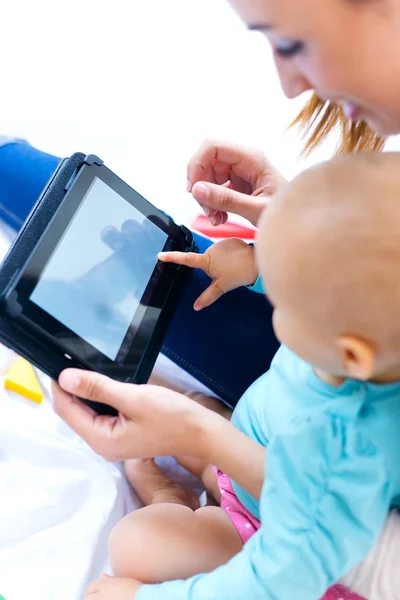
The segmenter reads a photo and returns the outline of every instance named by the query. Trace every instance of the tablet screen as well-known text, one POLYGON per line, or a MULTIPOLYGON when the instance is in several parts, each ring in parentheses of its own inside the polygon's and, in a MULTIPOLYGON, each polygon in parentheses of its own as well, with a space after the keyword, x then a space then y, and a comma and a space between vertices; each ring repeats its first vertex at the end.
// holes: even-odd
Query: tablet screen
POLYGON ((111 360, 116 360, 135 315, 140 308, 140 302, 157 263, 157 253, 164 248, 168 235, 148 219, 131 204, 100 179, 95 177, 73 218, 52 253, 29 299, 111 360))

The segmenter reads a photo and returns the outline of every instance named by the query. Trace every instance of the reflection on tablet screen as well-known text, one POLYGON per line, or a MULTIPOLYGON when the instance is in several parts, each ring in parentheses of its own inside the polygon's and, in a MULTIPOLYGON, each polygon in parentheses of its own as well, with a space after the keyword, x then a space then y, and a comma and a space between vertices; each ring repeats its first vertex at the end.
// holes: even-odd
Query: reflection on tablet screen
POLYGON ((80 206, 46 265, 41 277, 30 297, 33 302, 109 358, 115 360, 157 262, 157 253, 164 247, 168 236, 102 181, 96 177, 80 206))

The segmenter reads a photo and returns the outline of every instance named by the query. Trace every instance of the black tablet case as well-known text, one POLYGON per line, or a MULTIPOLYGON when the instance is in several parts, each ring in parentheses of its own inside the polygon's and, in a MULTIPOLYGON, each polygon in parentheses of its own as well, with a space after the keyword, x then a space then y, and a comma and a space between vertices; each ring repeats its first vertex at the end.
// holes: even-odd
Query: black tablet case
MULTIPOLYGON (((93 155, 86 156, 82 153, 75 153, 70 158, 62 160, 59 164, 8 252, 0 268, 0 341, 5 345, 30 362, 56 381, 62 370, 73 367, 83 368, 76 360, 66 358, 62 352, 58 352, 44 341, 39 339, 7 316, 4 300, 5 291, 17 277, 65 196, 67 188, 80 166, 93 163, 102 164, 102 161, 93 155)), ((183 282, 188 271, 185 267, 180 267, 177 272, 176 280, 163 308, 155 330, 135 373, 130 381, 134 383, 146 383, 150 375, 162 345, 165 334, 172 319, 183 282)), ((108 407, 91 402, 90 405, 100 414, 116 414, 114 410, 108 407)), ((182 226, 187 242, 187 251, 196 251, 191 232, 182 226)))

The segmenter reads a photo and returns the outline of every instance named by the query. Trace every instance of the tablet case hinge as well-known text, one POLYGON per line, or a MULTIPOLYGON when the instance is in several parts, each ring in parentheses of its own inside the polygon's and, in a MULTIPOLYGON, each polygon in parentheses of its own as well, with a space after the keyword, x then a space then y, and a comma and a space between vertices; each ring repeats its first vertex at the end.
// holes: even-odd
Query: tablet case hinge
POLYGON ((91 155, 87 155, 83 163, 89 166, 95 165, 102 166, 103 166, 103 162, 100 158, 93 154, 89 154, 91 155))
POLYGON ((76 167, 73 173, 65 186, 65 190, 67 193, 72 186, 77 176, 79 171, 83 165, 92 166, 94 165, 101 166, 103 165, 103 161, 100 158, 93 154, 91 154, 86 156, 82 163, 76 167))
POLYGON ((192 232, 185 226, 181 224, 180 229, 183 233, 185 235, 185 239, 188 246, 186 250, 186 252, 198 252, 198 248, 195 243, 192 232))

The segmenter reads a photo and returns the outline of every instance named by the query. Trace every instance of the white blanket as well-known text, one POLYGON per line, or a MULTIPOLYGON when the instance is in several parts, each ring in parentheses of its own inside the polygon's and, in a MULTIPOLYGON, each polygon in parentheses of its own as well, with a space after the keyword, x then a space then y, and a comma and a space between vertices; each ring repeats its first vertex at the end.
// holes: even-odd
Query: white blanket
MULTIPOLYGON (((42 404, 38 405, 4 389, 3 376, 8 366, 17 356, 0 344, 0 595, 9 600, 81 600, 86 585, 107 569, 107 540, 112 527, 128 512, 140 506, 140 502, 123 477, 120 466, 107 463, 99 457, 55 415, 52 409, 49 378, 39 373, 40 382, 46 394, 42 404)), ((2 226, 0 230, 0 259, 4 256, 10 241, 11 231, 2 226)), ((174 379, 179 378, 179 369, 166 359, 160 359, 159 369, 170 374, 174 379)), ((186 477, 170 458, 166 464, 171 474, 177 478, 186 477)))
MULTIPOLYGON (((121 474, 117 467, 106 463, 92 452, 52 411, 48 395, 41 406, 0 389, 1 410, 0 439, 0 593, 8 600, 21 600, 80 599, 85 582, 96 577, 105 564, 107 556, 107 537, 112 527, 125 513, 121 474)), ((42 376, 42 384, 47 384, 42 376)))
MULTIPOLYGON (((51 406, 48 377, 39 374, 46 396, 41 406, 4 389, 0 382, 0 593, 7 600, 77 600, 82 598, 85 586, 107 569, 107 539, 112 528, 124 515, 140 506, 140 502, 123 477, 120 466, 107 463, 99 457, 55 415, 51 406)), ((163 464, 171 476, 194 487, 194 481, 171 459, 164 459, 163 464)), ((0 367, 2 371, 15 356, 4 347, 0 347, 0 367)))

